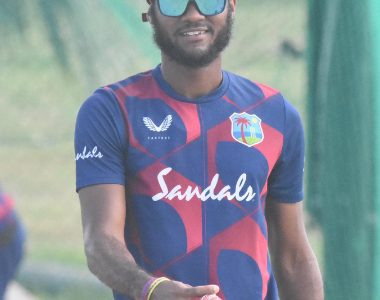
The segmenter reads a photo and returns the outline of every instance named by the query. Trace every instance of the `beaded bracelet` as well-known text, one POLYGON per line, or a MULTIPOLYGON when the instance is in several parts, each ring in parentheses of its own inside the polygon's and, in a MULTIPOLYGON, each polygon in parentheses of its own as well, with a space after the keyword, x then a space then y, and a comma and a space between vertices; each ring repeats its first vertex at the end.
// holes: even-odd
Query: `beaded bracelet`
POLYGON ((151 297, 154 291, 162 282, 169 281, 169 279, 165 277, 161 277, 156 279, 150 284, 149 288, 148 293, 146 300, 150 300, 151 297))
POLYGON ((153 277, 154 278, 149 279, 144 286, 141 293, 141 300, 145 300, 147 297, 149 289, 150 288, 152 284, 157 278, 153 277))

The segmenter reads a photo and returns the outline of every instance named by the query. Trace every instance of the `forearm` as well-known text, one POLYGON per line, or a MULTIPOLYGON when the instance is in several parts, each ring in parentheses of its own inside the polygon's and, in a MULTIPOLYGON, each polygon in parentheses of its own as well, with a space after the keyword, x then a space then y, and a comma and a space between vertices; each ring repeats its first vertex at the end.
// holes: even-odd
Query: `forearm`
POLYGON ((86 250, 87 260, 89 268, 100 280, 111 288, 134 299, 139 299, 144 285, 151 277, 148 273, 138 267, 130 253, 128 251, 124 243, 110 236, 103 236, 99 239, 86 243, 86 250))
POLYGON ((126 203, 124 186, 114 185, 95 185, 80 190, 79 194, 81 202, 83 230, 85 249, 89 269, 106 285, 122 294, 126 295, 133 299, 140 299, 143 289, 145 297, 147 290, 155 300, 189 300, 195 297, 202 297, 206 295, 211 295, 208 299, 219 300, 221 299, 215 295, 219 292, 219 288, 214 285, 198 286, 193 287, 184 283, 172 280, 166 280, 155 285, 151 281, 151 285, 144 289, 145 285, 153 279, 151 275, 146 272, 139 267, 125 245, 124 236, 126 203))
POLYGON ((281 261, 275 269, 275 273, 279 289, 281 300, 323 300, 324 297, 322 278, 315 255, 308 258, 296 261, 292 264, 286 265, 281 261))

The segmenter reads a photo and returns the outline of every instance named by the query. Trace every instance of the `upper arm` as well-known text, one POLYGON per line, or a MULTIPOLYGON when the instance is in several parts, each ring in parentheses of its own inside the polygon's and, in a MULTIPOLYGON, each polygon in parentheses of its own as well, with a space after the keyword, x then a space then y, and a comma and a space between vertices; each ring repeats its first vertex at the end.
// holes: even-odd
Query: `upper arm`
POLYGON ((101 184, 87 187, 80 189, 79 195, 81 206, 82 219, 84 239, 86 248, 104 235, 110 236, 124 242, 124 231, 126 210, 125 193, 125 187, 117 184, 101 184))
POLYGON ((266 216, 268 227, 268 237, 270 252, 274 260, 279 260, 285 262, 286 259, 302 259, 312 254, 312 252, 307 237, 304 223, 302 202, 292 203, 282 203, 268 198, 266 208, 266 216))
POLYGON ((304 134, 301 119, 299 114, 293 106, 284 99, 284 123, 282 131, 283 131, 283 143, 281 153, 268 179, 268 197, 276 200, 277 202, 290 203, 298 202, 304 198, 303 191, 304 159, 304 134))
POLYGON ((105 90, 98 90, 83 103, 78 113, 75 129, 76 176, 76 188, 79 190, 87 186, 102 184, 125 184, 126 179, 125 172, 125 165, 127 149, 127 135, 125 129, 125 123, 121 112, 116 101, 105 90))

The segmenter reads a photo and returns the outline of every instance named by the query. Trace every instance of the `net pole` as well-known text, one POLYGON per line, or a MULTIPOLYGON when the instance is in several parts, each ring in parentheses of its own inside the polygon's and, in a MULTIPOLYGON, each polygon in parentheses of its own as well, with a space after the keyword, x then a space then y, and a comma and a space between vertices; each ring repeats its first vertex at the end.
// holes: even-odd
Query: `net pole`
POLYGON ((374 106, 372 73, 373 67, 369 17, 369 0, 357 1, 331 0, 309 0, 310 11, 311 57, 309 64, 311 78, 309 80, 309 102, 313 109, 309 111, 309 128, 313 136, 308 141, 310 174, 315 175, 308 181, 309 187, 308 200, 315 198, 318 202, 319 219, 324 236, 324 270, 326 300, 372 299, 373 265, 373 237, 374 229, 372 220, 374 201, 374 130, 374 106))
POLYGON ((375 125, 375 141, 374 145, 375 149, 375 188, 374 205, 375 217, 374 240, 374 267, 373 290, 373 300, 380 299, 380 116, 380 42, 380 1, 376 0, 370 0, 370 5, 369 7, 372 30, 373 48, 373 54, 372 56, 374 69, 373 72, 374 91, 375 125))

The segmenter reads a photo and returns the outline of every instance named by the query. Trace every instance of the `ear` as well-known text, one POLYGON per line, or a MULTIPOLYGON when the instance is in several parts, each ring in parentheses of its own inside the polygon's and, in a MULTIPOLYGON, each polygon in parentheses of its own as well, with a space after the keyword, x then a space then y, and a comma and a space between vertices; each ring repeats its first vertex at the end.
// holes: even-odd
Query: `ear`
POLYGON ((146 21, 150 23, 151 25, 152 23, 152 18, 151 14, 153 13, 151 9, 146 13, 146 21))
POLYGON ((141 15, 142 19, 142 21, 145 22, 149 21, 148 14, 146 13, 142 13, 142 17, 141 15))
POLYGON ((142 20, 143 22, 147 22, 152 23, 151 21, 151 17, 149 13, 142 13, 142 20))
POLYGON ((150 6, 148 12, 144 13, 142 13, 142 18, 143 22, 150 22, 148 23, 152 24, 151 15, 153 13, 152 10, 152 6, 150 6))
POLYGON ((237 0, 228 0, 230 3, 231 8, 232 12, 232 16, 235 17, 236 9, 236 4, 237 0))

